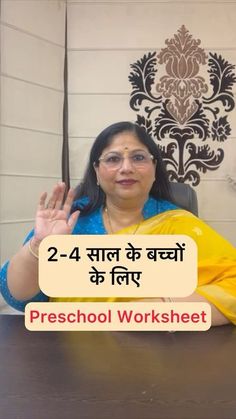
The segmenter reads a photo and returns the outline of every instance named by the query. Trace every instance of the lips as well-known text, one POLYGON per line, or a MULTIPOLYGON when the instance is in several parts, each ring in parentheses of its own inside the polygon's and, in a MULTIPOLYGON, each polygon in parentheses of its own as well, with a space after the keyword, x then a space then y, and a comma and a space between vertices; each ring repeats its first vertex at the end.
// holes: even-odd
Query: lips
POLYGON ((132 185, 136 183, 137 183, 137 181, 133 179, 124 179, 116 182, 118 183, 118 184, 126 186, 127 184, 127 186, 132 185))

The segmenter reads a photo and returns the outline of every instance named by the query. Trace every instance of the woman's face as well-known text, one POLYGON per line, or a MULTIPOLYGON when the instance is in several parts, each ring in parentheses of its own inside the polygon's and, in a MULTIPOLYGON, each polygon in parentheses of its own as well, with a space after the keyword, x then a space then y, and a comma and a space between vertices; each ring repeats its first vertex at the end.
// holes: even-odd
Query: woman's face
POLYGON ((100 186, 106 195, 107 200, 128 200, 140 202, 144 202, 148 197, 150 190, 155 179, 155 172, 156 164, 146 146, 139 141, 135 134, 128 132, 124 132, 114 136, 110 144, 103 151, 100 157, 99 165, 95 169, 98 181, 100 186))

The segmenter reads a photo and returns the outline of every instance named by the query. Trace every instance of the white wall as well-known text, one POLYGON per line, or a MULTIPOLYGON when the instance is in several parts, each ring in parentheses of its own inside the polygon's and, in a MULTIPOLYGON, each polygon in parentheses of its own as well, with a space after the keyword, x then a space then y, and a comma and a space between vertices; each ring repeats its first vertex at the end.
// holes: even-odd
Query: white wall
MULTIPOLYGON (((82 175, 85 164, 85 150, 88 151, 94 138, 103 128, 111 123, 121 120, 135 120, 136 116, 129 106, 131 87, 128 78, 130 71, 130 64, 142 57, 144 53, 152 50, 158 51, 165 46, 165 40, 172 37, 180 27, 184 24, 193 36, 201 39, 201 46, 207 51, 217 52, 231 63, 236 63, 236 1, 162 1, 108 1, 104 2, 96 1, 85 2, 77 0, 68 0, 68 36, 69 58, 69 90, 71 162, 72 175, 76 184, 82 175)), ((236 246, 236 191, 228 181, 228 175, 236 182, 236 115, 235 110, 228 117, 232 128, 231 137, 223 144, 216 144, 225 150, 225 158, 219 170, 205 174, 201 174, 202 181, 196 189, 198 195, 200 216, 227 238, 236 246)))
POLYGON ((61 176, 60 162, 61 158, 62 134, 63 86, 65 0, 25 0, 3 0, 1 6, 1 127, 0 180, 1 199, 0 212, 0 245, 1 263, 14 254, 21 244, 27 232, 32 228, 36 205, 40 193, 50 188, 61 176))
POLYGON ((51 186, 60 176, 60 166, 62 135, 63 74, 64 46, 64 29, 65 7, 64 1, 3 0, 1 14, 1 145, 0 167, 1 173, 0 183, 1 189, 1 261, 5 260, 16 251, 26 233, 32 226, 37 200, 40 193, 51 186))

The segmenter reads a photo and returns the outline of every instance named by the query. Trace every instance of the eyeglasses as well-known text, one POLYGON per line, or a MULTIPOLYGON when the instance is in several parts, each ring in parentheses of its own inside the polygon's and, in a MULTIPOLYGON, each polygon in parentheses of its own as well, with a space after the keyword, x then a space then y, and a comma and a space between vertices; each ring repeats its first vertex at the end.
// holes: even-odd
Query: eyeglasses
MULTIPOLYGON (((119 153, 115 152, 110 152, 99 158, 98 161, 102 163, 107 170, 119 170, 122 165, 126 157, 119 153)), ((132 166, 136 168, 144 168, 150 164, 150 162, 154 160, 154 156, 144 151, 138 151, 128 155, 127 157, 132 166)))

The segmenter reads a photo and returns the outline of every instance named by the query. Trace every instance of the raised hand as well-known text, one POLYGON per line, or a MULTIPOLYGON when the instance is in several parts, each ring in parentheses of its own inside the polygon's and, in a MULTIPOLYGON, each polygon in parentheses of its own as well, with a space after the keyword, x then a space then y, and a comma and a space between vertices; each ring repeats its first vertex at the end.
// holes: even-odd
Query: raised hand
POLYGON ((37 210, 35 224, 35 229, 34 242, 39 243, 46 237, 50 235, 61 234, 71 234, 72 231, 77 221, 79 215, 79 211, 75 211, 72 215, 70 215, 71 207, 73 202, 74 196, 74 190, 72 189, 69 190, 65 201, 63 207, 62 205, 65 192, 65 183, 61 182, 56 185, 53 189, 51 196, 49 198, 47 206, 46 203, 47 194, 46 192, 41 195, 37 210))

